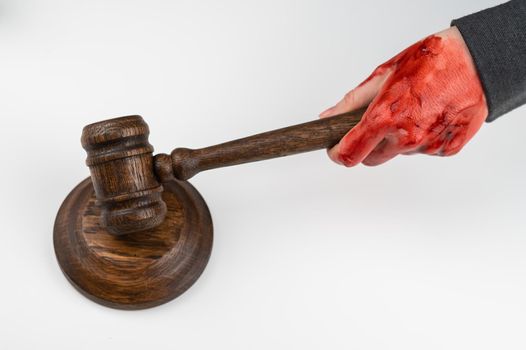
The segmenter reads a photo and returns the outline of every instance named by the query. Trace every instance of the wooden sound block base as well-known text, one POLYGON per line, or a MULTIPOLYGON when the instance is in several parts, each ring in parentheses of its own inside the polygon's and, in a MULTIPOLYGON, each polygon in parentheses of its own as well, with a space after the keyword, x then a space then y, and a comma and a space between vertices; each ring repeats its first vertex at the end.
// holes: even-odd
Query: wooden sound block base
POLYGON ((106 306, 121 309, 144 309, 165 303, 175 298, 187 290, 198 278, 204 269, 211 253, 213 238, 213 228, 210 214, 206 204, 195 188, 187 182, 174 181, 164 184, 163 199, 167 205, 168 211, 165 221, 157 228, 148 231, 118 237, 108 234, 99 222, 100 211, 95 202, 94 190, 89 178, 79 184, 67 197, 58 212, 54 228, 54 247, 58 262, 63 272, 74 287, 91 300, 106 306))

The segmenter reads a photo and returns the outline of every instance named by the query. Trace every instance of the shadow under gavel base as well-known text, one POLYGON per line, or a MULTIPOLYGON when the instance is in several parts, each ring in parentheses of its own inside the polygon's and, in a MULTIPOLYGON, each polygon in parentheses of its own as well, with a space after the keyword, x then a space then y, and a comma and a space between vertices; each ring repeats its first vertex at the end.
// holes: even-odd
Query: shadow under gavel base
POLYGON ((97 205, 92 183, 89 178, 81 182, 65 199, 57 215, 54 227, 54 246, 58 262, 63 272, 72 285, 88 298, 103 305, 120 309, 144 309, 165 303, 175 298, 184 292, 198 279, 208 262, 212 247, 213 237, 213 229, 211 217, 207 206, 202 197, 190 183, 176 180, 163 184, 164 190, 161 197, 167 206, 166 218, 160 226, 143 232, 121 236, 110 235, 100 224, 100 209, 97 205))

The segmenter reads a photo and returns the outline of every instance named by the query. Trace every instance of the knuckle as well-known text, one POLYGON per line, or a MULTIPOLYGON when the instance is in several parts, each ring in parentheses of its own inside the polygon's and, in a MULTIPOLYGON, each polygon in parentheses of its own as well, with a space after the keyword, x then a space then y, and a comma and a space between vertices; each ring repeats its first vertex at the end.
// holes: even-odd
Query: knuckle
POLYGON ((426 135, 418 129, 404 124, 405 125, 397 125, 397 131, 396 133, 401 144, 408 147, 420 147, 424 144, 426 139, 426 135))

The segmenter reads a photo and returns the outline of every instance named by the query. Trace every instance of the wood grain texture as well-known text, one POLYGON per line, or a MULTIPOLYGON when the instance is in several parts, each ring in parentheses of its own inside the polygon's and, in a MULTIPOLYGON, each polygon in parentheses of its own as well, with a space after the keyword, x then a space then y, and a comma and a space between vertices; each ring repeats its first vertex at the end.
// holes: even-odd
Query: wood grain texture
POLYGON ((170 156, 163 154, 155 156, 154 164, 158 178, 162 181, 168 181, 174 177, 180 180, 187 180, 202 171, 217 168, 264 160, 317 150, 329 148, 338 143, 342 137, 360 121, 365 109, 364 109, 275 130, 200 149, 177 148, 172 151, 170 156))
POLYGON ((104 121, 88 125, 83 130, 81 140, 83 146, 87 153, 86 164, 90 167, 91 176, 98 202, 101 208, 101 222, 111 234, 120 235, 147 230, 157 226, 163 221, 166 214, 166 206, 161 197, 162 187, 153 173, 153 146, 148 142, 149 130, 148 126, 140 116, 134 115, 104 121))
POLYGON ((81 293, 98 303, 118 309, 142 309, 152 307, 169 301, 186 291, 198 278, 204 269, 211 253, 213 237, 213 229, 210 214, 206 205, 199 193, 187 182, 173 181, 165 184, 162 197, 167 207, 166 219, 157 227, 143 232, 122 236, 110 235, 100 222, 100 208, 97 204, 92 184, 89 178, 79 184, 68 196, 63 203, 57 215, 54 228, 54 246, 58 262, 66 277, 81 293))

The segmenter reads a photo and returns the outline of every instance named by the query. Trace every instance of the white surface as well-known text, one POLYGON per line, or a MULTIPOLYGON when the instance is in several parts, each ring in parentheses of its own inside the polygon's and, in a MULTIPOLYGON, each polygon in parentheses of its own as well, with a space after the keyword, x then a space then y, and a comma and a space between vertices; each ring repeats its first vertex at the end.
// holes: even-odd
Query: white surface
POLYGON ((130 114, 142 114, 151 127, 151 141, 158 151, 169 151, 176 146, 199 147, 308 120, 333 103, 383 61, 420 38, 448 26, 451 19, 498 2, 494 0, 392 1, 39 1, 0 0, 0 155, 2 162, 0 211, 2 219, 0 266, 0 348, 4 350, 45 348, 62 349, 434 349, 525 349, 526 303, 525 141, 526 110, 522 108, 485 127, 459 156, 447 159, 418 156, 399 158, 381 167, 346 169, 332 164, 322 152, 201 173, 192 181, 206 198, 215 222, 215 245, 209 265, 197 284, 181 297, 164 306, 141 312, 125 312, 104 308, 84 298, 71 287, 58 269, 52 246, 52 226, 59 205, 70 190, 88 174, 79 140, 83 125, 106 118, 130 114))

